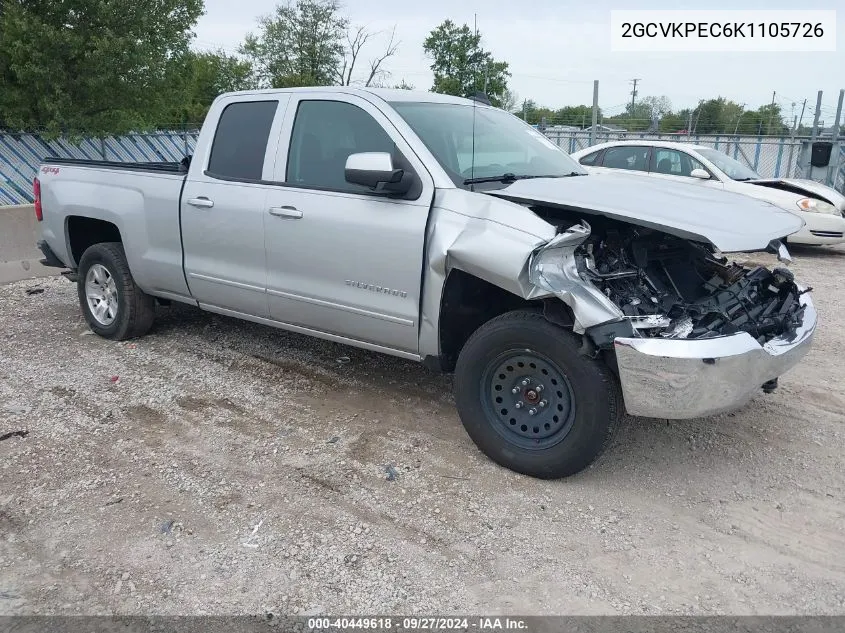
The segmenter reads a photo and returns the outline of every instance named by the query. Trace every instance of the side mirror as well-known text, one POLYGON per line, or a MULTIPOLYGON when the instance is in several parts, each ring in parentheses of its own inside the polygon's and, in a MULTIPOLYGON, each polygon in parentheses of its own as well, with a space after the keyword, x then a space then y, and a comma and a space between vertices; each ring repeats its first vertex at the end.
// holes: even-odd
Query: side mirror
POLYGON ((366 152, 352 154, 348 156, 345 166, 345 180, 350 183, 366 186, 375 191, 390 194, 405 194, 410 190, 413 178, 402 169, 394 169, 391 154, 384 152, 366 152))
POLYGON ((705 180, 710 180, 710 174, 706 170, 699 168, 691 170, 690 175, 691 177, 700 179, 705 180))

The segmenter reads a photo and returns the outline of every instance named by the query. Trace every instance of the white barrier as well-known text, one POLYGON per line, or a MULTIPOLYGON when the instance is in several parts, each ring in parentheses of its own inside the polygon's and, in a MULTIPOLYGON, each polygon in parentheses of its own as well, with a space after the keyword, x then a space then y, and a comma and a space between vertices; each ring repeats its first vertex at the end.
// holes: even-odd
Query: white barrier
POLYGON ((36 246, 36 242, 39 238, 39 232, 32 205, 0 207, 0 283, 4 283, 58 274, 61 269, 45 267, 38 262, 43 256, 36 246))

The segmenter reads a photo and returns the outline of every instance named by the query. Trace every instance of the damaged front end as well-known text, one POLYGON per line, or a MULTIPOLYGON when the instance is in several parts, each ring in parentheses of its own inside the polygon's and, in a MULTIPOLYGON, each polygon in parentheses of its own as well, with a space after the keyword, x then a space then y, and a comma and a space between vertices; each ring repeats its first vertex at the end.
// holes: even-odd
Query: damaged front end
MULTIPOLYGON (((711 246, 646 228, 600 218, 593 228, 583 222, 563 230, 557 237, 535 252, 529 263, 529 280, 539 288, 556 295, 572 309, 576 331, 584 334, 588 353, 611 353, 619 374, 629 414, 685 419, 740 407, 760 386, 773 380, 806 353, 815 327, 816 315, 806 289, 799 288, 788 268, 747 267, 727 260, 711 246)), ((783 259, 789 256, 782 246, 775 242, 769 247, 783 259)))
MULTIPOLYGON (((529 280, 537 286, 558 296, 573 309, 577 330, 591 334, 598 347, 608 347, 616 336, 631 336, 698 339, 746 332, 761 344, 775 337, 793 332, 800 323, 803 309, 798 298, 806 291, 798 287, 791 272, 785 268, 746 267, 729 261, 703 245, 645 228, 610 225, 595 233, 583 222, 567 229, 535 253, 529 265, 529 280)), ((786 257, 784 249, 779 252, 781 259, 786 257)))

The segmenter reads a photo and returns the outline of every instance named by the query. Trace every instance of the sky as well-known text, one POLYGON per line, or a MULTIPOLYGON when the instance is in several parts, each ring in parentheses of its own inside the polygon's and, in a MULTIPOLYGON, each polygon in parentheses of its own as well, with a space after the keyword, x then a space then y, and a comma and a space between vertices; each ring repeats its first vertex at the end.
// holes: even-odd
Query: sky
MULTIPOLYGON (((824 91, 820 120, 832 125, 840 89, 845 88, 845 4, 838 0, 817 0, 804 8, 837 10, 837 52, 654 53, 610 51, 610 10, 615 9, 801 9, 801 2, 777 0, 710 0, 705 4, 683 0, 658 2, 646 0, 578 0, 425 0, 421 2, 400 2, 381 0, 344 0, 342 10, 353 25, 366 25, 370 30, 383 32, 384 39, 395 26, 400 46, 398 54, 387 62, 391 84, 403 80, 421 90, 432 87, 430 64, 421 46, 428 33, 446 18, 472 26, 475 18, 483 38, 482 46, 511 67, 509 86, 519 97, 552 107, 592 103, 593 80, 599 80, 599 103, 606 116, 620 113, 631 98, 631 79, 638 78, 638 97, 667 95, 675 109, 695 106, 700 100, 720 95, 754 109, 775 99, 780 104, 787 120, 801 113, 803 101, 808 99, 803 123, 811 123, 818 90, 824 91)), ((246 34, 255 29, 257 16, 272 13, 277 0, 206 0, 206 13, 197 24, 195 47, 203 50, 221 48, 233 54, 246 34)), ((379 46, 374 43, 369 50, 375 54, 379 46)))

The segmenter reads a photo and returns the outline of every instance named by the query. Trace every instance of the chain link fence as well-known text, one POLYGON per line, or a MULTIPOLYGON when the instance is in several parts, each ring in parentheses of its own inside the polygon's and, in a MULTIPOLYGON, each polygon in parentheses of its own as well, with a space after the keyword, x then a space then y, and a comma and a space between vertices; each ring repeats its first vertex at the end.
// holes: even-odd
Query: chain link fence
POLYGON ((0 206, 31 203, 33 198, 32 184, 40 162, 47 156, 55 157, 126 162, 176 162, 193 153, 198 135, 198 130, 179 131, 163 131, 104 138, 86 138, 73 142, 68 139, 60 138, 51 140, 40 134, 0 132, 0 206))
MULTIPOLYGON (((85 138, 75 143, 63 138, 50 140, 39 134, 17 134, 0 132, 0 205, 25 204, 32 201, 32 181, 35 176, 40 162, 47 156, 128 162, 177 162, 194 151, 198 134, 198 129, 187 129, 179 131, 161 131, 97 139, 85 138)), ((753 169, 766 178, 787 178, 818 177, 803 172, 800 165, 802 149, 809 139, 802 138, 731 135, 703 135, 651 134, 624 132, 596 132, 596 143, 618 140, 646 139, 694 143, 720 150, 753 169)), ((545 129, 546 136, 568 154, 590 146, 590 132, 585 130, 563 130, 545 129)), ((828 177, 826 183, 845 193, 845 145, 840 144, 838 162, 833 156, 830 163, 835 166, 835 177, 828 177)))

